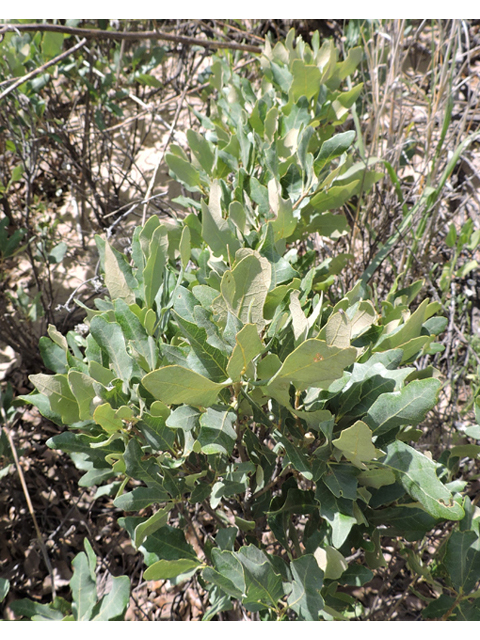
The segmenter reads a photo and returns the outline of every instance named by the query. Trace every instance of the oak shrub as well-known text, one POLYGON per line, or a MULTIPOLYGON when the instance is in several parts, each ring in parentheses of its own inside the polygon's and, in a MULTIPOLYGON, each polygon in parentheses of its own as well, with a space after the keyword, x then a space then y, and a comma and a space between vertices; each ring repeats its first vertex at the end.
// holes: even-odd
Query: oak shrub
MULTIPOLYGON (((312 237, 325 246, 349 232, 349 222, 338 210, 346 202, 371 188, 382 174, 354 159, 355 132, 343 126, 363 87, 346 83, 362 59, 362 48, 353 48, 342 62, 330 40, 320 45, 317 33, 309 46, 291 32, 285 42, 266 47, 259 59, 259 79, 252 81, 235 71, 229 57, 216 57, 209 71, 208 115, 197 113, 202 132, 187 131, 188 151, 173 143, 166 158, 171 173, 185 188, 178 201, 186 216, 164 220, 154 215, 134 231, 128 256, 98 235, 97 244, 107 294, 86 310, 87 332, 63 335, 52 326, 40 343, 46 366, 54 373, 31 375, 35 391, 24 399, 66 430, 48 441, 49 446, 67 452, 85 473, 80 482, 114 498, 114 506, 126 514, 119 520, 146 561, 145 579, 181 582, 195 577, 209 594, 205 621, 238 603, 261 619, 329 620, 361 616, 358 604, 345 587, 362 586, 384 565, 381 536, 397 536, 406 541, 420 540, 443 520, 464 522, 446 548, 445 566, 454 566, 468 541, 469 563, 478 564, 478 519, 447 467, 415 448, 419 425, 436 403, 441 384, 434 370, 414 367, 419 356, 440 349, 434 338, 446 327, 437 303, 424 300, 412 310, 421 282, 393 293, 376 309, 369 288, 360 281, 353 289, 340 295, 334 283, 350 255, 317 252, 312 237), (192 546, 193 517, 202 521, 207 535, 192 546)), ((453 590, 475 589, 461 574, 451 576, 453 590)), ((451 607, 451 590, 444 605, 432 613, 440 616, 451 607)))

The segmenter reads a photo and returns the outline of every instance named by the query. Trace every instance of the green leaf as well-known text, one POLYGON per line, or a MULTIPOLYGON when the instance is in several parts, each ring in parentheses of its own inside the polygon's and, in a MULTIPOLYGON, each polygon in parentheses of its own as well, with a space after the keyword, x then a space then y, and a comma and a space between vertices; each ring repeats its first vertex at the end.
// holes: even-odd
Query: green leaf
POLYGON ((281 239, 290 237, 296 229, 297 221, 293 214, 292 203, 290 197, 285 200, 281 197, 281 187, 277 180, 273 179, 268 182, 268 189, 269 205, 271 210, 274 214, 275 218, 271 223, 274 234, 274 241, 277 242, 281 239))
POLYGON ((422 612, 422 617, 427 619, 427 620, 432 618, 438 620, 442 619, 443 616, 449 612, 457 609, 455 608, 456 598, 445 594, 440 594, 439 597, 432 600, 422 612))
POLYGON ((138 71, 135 75, 135 80, 141 84, 147 86, 158 88, 162 87, 162 83, 154 76, 147 73, 138 73, 138 71))
POLYGON ((70 370, 68 373, 68 382, 71 390, 78 404, 79 410, 79 420, 91 420, 92 414, 90 409, 92 401, 96 395, 96 392, 94 388, 94 379, 91 377, 85 374, 75 370, 70 370))
POLYGON ((445 238, 445 243, 449 248, 453 248, 455 246, 457 239, 457 232, 454 223, 450 224, 448 233, 446 237, 445 238))
POLYGON ((243 324, 250 323, 256 324, 259 331, 266 325, 263 315, 263 308, 270 286, 272 269, 269 261, 257 252, 246 249, 241 252, 242 259, 235 263, 234 269, 224 272, 221 283, 221 296, 214 301, 213 308, 214 313, 218 312, 222 314, 230 310, 243 324))
POLYGON ((223 218, 222 214, 221 201, 222 190, 218 181, 214 181, 211 186, 208 205, 202 200, 202 238, 210 247, 216 256, 222 256, 226 259, 234 255, 240 245, 229 224, 228 220, 223 218))
POLYGON ((152 308, 157 293, 163 281, 165 266, 167 262, 168 241, 167 228, 163 225, 159 225, 153 232, 152 237, 149 243, 148 254, 145 267, 143 271, 143 277, 145 297, 145 303, 148 308, 152 308))
POLYGON ((281 443, 285 451, 289 461, 295 470, 299 471, 307 480, 312 480, 312 471, 307 456, 297 446, 293 444, 276 429, 273 434, 276 441, 281 443))
POLYGON ((316 65, 307 65, 300 59, 295 59, 292 65, 291 69, 293 76, 293 81, 290 88, 290 94, 295 103, 301 96, 305 96, 309 100, 320 91, 320 87, 321 73, 319 69, 316 65))
POLYGON ((97 343, 107 354, 115 372, 117 377, 128 383, 134 370, 134 362, 127 352, 124 335, 119 324, 115 322, 109 322, 102 316, 96 316, 91 320, 90 327, 91 334, 97 343))
POLYGON ((46 60, 52 59, 62 52, 62 47, 65 35, 61 33, 48 32, 43 33, 41 48, 46 60))
MULTIPOLYGON (((160 560, 177 560, 186 558, 191 560, 198 561, 196 554, 191 545, 186 542, 183 530, 166 525, 152 534, 144 541, 140 549, 144 556, 145 562, 149 567, 160 560)), ((143 520, 140 518, 125 518, 120 520, 120 524, 126 528, 132 538, 133 537, 135 528, 143 520)))
POLYGON ((342 431, 340 437, 334 440, 332 444, 343 453, 346 458, 351 461, 354 466, 360 469, 365 469, 366 467, 364 463, 372 460, 376 457, 377 453, 372 441, 372 432, 365 423, 361 421, 357 421, 354 425, 342 431))
POLYGON ((0 578, 0 603, 4 601, 5 598, 9 591, 10 586, 10 582, 6 579, 4 578, 0 578))
POLYGON ((321 213, 312 215, 308 224, 303 230, 302 238, 309 234, 316 232, 320 233, 323 236, 336 239, 348 233, 350 227, 346 217, 342 214, 321 213))
POLYGON ((387 446, 387 457, 381 462, 387 467, 393 470, 399 481, 410 496, 419 502, 426 511, 434 517, 452 520, 461 520, 464 516, 464 510, 454 499, 451 493, 439 479, 436 473, 436 464, 424 455, 402 442, 398 440, 387 446))
POLYGON ((114 501, 114 505, 115 507, 124 511, 139 511, 153 504, 169 501, 170 496, 164 488, 157 484, 155 487, 138 487, 132 491, 117 497, 114 501))
POLYGON ((179 246, 179 250, 183 269, 186 269, 190 259, 191 251, 191 235, 189 227, 185 225, 182 230, 179 246))
POLYGON ((158 356, 158 349, 152 336, 148 334, 142 323, 136 314, 131 310, 139 307, 134 306, 130 307, 122 300, 120 299, 115 301, 115 318, 120 326, 132 353, 140 366, 148 372, 156 368, 158 356))
POLYGON ((210 379, 215 382, 219 382, 227 378, 227 357, 223 352, 209 343, 209 337, 205 329, 196 321, 190 322, 181 317, 174 310, 173 314, 182 332, 189 342, 197 358, 203 366, 203 373, 210 379))
POLYGON ((249 363, 262 352, 263 346, 258 334, 256 325, 252 324, 246 324, 235 336, 236 344, 227 365, 227 372, 230 378, 234 381, 240 380, 240 378, 245 372, 249 363))
POLYGON ((325 579, 338 580, 346 570, 348 566, 343 555, 338 550, 328 544, 325 548, 318 547, 314 554, 315 559, 318 565, 324 574, 325 579))
POLYGON ((423 380, 414 380, 399 391, 381 394, 370 408, 364 420, 376 436, 386 433, 392 429, 404 425, 416 426, 425 419, 426 413, 435 406, 438 392, 441 386, 440 381, 432 378, 423 380))
POLYGON ((187 573, 201 566, 201 562, 197 560, 188 558, 181 558, 176 560, 160 560, 148 567, 143 574, 143 578, 146 580, 169 580, 182 574, 187 573))
POLYGON ((130 579, 126 576, 121 576, 117 577, 113 577, 111 589, 108 594, 103 597, 101 603, 99 613, 92 618, 92 621, 109 621, 121 618, 126 610, 128 606, 130 598, 130 579))
POLYGON ((51 605, 44 605, 28 599, 20 599, 12 602, 9 606, 16 615, 25 617, 33 621, 61 621, 65 615, 61 611, 53 609, 51 605))
POLYGON ((142 384, 154 397, 168 405, 177 404, 188 404, 193 406, 208 407, 215 403, 221 390, 229 384, 228 382, 221 384, 212 381, 202 375, 178 365, 168 365, 152 372, 143 377, 142 384))
POLYGON ((189 145, 197 160, 201 166, 209 176, 211 176, 215 160, 214 154, 208 141, 200 134, 191 129, 187 131, 187 138, 189 145))
POLYGON ((142 522, 135 528, 133 540, 134 545, 138 549, 148 536, 162 528, 167 524, 170 512, 175 505, 172 503, 168 503, 165 507, 159 510, 146 520, 142 522))
POLYGON ((79 421, 79 406, 69 387, 67 376, 62 374, 57 374, 53 376, 44 374, 29 375, 30 380, 42 395, 43 394, 48 397, 52 411, 61 416, 62 423, 70 425, 79 421))
POLYGON ((106 460, 106 456, 118 457, 124 450, 124 446, 120 439, 105 440, 105 434, 94 437, 82 434, 72 433, 67 431, 47 440, 47 446, 52 449, 55 448, 69 454, 78 453, 90 460, 95 468, 100 469, 111 469, 111 465, 106 460))
POLYGON ((290 564, 290 569, 292 573, 292 590, 288 598, 287 603, 292 610, 298 615, 299 620, 312 621, 318 621, 320 609, 321 611, 324 605, 324 601, 321 595, 321 591, 323 584, 323 572, 319 567, 314 555, 307 554, 293 560, 290 564))
POLYGON ((260 549, 252 545, 242 547, 236 555, 244 567, 245 580, 247 597, 243 599, 243 604, 250 610, 257 611, 265 607, 276 609, 279 601, 284 596, 283 586, 281 578, 275 571, 266 553, 260 549))
POLYGON ((322 191, 312 198, 309 204, 309 209, 311 208, 316 214, 337 209, 338 209, 351 198, 358 193, 361 185, 360 180, 355 180, 344 185, 337 186, 333 186, 327 191, 322 191))
POLYGON ((63 374, 67 373, 67 357, 66 350, 56 344, 49 338, 45 336, 42 336, 39 341, 39 347, 43 362, 48 368, 55 373, 63 374))
POLYGON ((341 548, 348 536, 352 528, 358 522, 353 514, 352 502, 346 500, 342 498, 336 498, 329 488, 322 482, 317 482, 315 496, 320 504, 320 515, 327 520, 331 527, 332 531, 332 543, 335 548, 341 548))
POLYGON ((236 419, 236 414, 230 410, 225 410, 219 406, 210 407, 201 415, 200 420, 201 429, 198 438, 203 453, 208 454, 231 454, 236 440, 237 435, 234 426, 236 419))
POLYGON ((200 176, 198 170, 188 161, 176 155, 167 153, 165 157, 167 163, 169 167, 176 176, 179 181, 183 183, 186 188, 190 191, 200 191, 199 187, 201 186, 200 176))
POLYGON ((343 154, 350 146, 355 138, 355 131, 348 131, 346 132, 337 134, 324 141, 318 155, 315 159, 315 169, 318 173, 328 164, 334 159, 343 154))
POLYGON ((166 425, 171 428, 177 429, 178 428, 186 431, 190 431, 198 426, 201 413, 198 409, 187 405, 182 405, 171 412, 166 421, 166 425))
POLYGON ((357 480, 358 470, 351 465, 342 463, 340 464, 333 464, 329 465, 328 471, 323 475, 322 479, 325 484, 330 490, 336 498, 343 498, 353 501, 357 499, 357 480))
POLYGON ((289 71, 285 66, 281 66, 273 62, 270 63, 274 81, 280 88, 284 93, 288 92, 293 79, 292 75, 289 71))
POLYGON ((128 304, 133 304, 135 301, 135 295, 127 283, 125 276, 118 263, 117 259, 108 242, 105 242, 104 266, 105 276, 105 283, 109 292, 111 299, 115 300, 119 298, 124 300, 128 304))
POLYGON ((151 488, 157 489, 162 496, 165 491, 163 478, 161 474, 161 470, 154 457, 145 459, 141 448, 138 442, 132 438, 128 443, 124 453, 125 471, 129 477, 145 482, 151 488))
POLYGON ((467 531, 454 531, 448 539, 446 551, 443 563, 447 571, 452 584, 458 593, 463 593, 467 594, 474 590, 480 579, 480 549, 479 538, 476 532, 469 530, 467 531))
POLYGON ((73 559, 72 564, 74 571, 73 576, 70 582, 70 586, 72 591, 73 603, 72 607, 76 621, 86 621, 91 619, 92 612, 97 600, 97 596, 95 572, 96 559, 90 544, 86 538, 85 543, 86 553, 81 552, 73 559))
POLYGON ((273 377, 265 388, 265 392, 284 404, 288 396, 289 386, 292 382, 298 391, 302 391, 310 387, 326 389, 337 379, 342 377, 344 370, 354 362, 356 357, 356 348, 342 349, 327 345, 324 341, 313 338, 305 341, 289 354, 278 371, 273 377))
POLYGON ((235 553, 227 550, 221 551, 217 549, 212 549, 212 558, 216 569, 209 568, 204 569, 203 574, 204 579, 218 586, 222 591, 235 598, 241 600, 244 596, 246 592, 246 586, 244 569, 242 564, 235 553))
POLYGON ((423 540, 428 533, 433 529, 439 521, 421 508, 418 508, 411 505, 404 507, 400 505, 375 510, 369 514, 369 521, 372 525, 377 526, 387 527, 385 534, 389 534, 393 536, 400 536, 409 542, 423 540))
POLYGON ((374 352, 379 351, 385 351, 390 349, 401 348, 404 350, 404 356, 403 361, 407 360, 409 354, 405 355, 405 348, 409 342, 416 338, 419 338, 422 330, 422 327, 428 316, 427 310, 428 304, 428 300, 424 300, 417 309, 404 324, 391 333, 381 337, 374 349, 374 352))

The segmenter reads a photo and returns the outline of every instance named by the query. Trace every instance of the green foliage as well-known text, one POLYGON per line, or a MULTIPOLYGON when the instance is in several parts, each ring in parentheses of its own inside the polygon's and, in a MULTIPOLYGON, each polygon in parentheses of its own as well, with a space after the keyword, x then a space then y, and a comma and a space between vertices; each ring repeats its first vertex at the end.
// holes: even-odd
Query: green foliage
MULTIPOLYGON (((57 596, 51 604, 43 604, 27 599, 16 600, 10 606, 16 615, 34 621, 108 621, 123 620, 130 598, 130 580, 127 576, 113 577, 109 591, 99 598, 97 591, 96 570, 97 559, 89 541, 85 539, 84 543, 85 551, 80 553, 73 559, 72 563, 74 570, 70 585, 73 602, 71 603, 57 596)), ((2 585, 0 582, 0 602, 2 598, 2 591, 5 596, 8 591, 8 585, 2 589, 2 585)))
POLYGON ((25 229, 16 229, 11 235, 8 231, 8 227, 10 223, 9 218, 5 217, 0 220, 0 261, 2 261, 13 256, 17 251, 21 250, 21 243, 25 233, 25 229))
MULTIPOLYGON (((363 586, 383 562, 380 536, 392 534, 417 541, 443 520, 463 521, 465 513, 458 486, 450 481, 448 468, 411 446, 420 424, 435 404, 441 385, 434 370, 413 367, 420 355, 436 352, 435 336, 444 328, 437 304, 424 301, 412 312, 417 284, 391 295, 378 311, 362 281, 338 300, 329 288, 348 255, 318 261, 310 239, 313 232, 332 240, 348 232, 348 221, 335 210, 375 182, 379 175, 353 159, 354 133, 340 130, 362 86, 343 87, 362 57, 356 48, 341 62, 332 43, 313 38, 311 48, 291 33, 284 44, 266 47, 260 61, 262 73, 258 85, 234 73, 226 58, 217 58, 210 67, 209 116, 197 114, 205 133, 188 132, 191 155, 173 144, 166 158, 171 171, 192 196, 177 199, 188 211, 184 219, 164 221, 155 216, 134 231, 129 259, 99 236, 97 242, 107 295, 87 311, 88 334, 67 340, 52 325, 42 343, 43 358, 53 373, 30 376, 37 390, 24 398, 51 420, 70 429, 48 441, 49 446, 69 453, 84 473, 82 486, 110 483, 115 506, 129 514, 120 520, 146 561, 145 579, 182 581, 196 576, 211 598, 204 620, 231 608, 233 599, 263 619, 344 619, 356 615, 356 603, 341 590, 347 585, 363 586), (186 535, 190 506, 211 516, 214 530, 199 556, 186 535), (362 564, 348 559, 358 549, 362 564)), ((445 569, 460 561, 451 579, 454 590, 475 589, 471 576, 478 563, 475 530, 450 538, 444 560, 445 569)), ((95 597, 91 555, 88 550, 76 563, 77 574, 72 584, 75 620, 102 614, 95 597)))

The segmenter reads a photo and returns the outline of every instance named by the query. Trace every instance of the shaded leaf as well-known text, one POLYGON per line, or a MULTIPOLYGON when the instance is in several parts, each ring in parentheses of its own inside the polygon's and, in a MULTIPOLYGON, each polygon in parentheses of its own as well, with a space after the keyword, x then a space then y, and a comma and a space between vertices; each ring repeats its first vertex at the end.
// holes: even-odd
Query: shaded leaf
POLYGON ((435 406, 438 392, 441 386, 441 381, 431 378, 423 380, 414 380, 399 391, 384 393, 378 398, 370 408, 364 419, 365 423, 371 428, 374 435, 386 433, 390 430, 403 425, 415 426, 424 420, 427 412, 435 406))
POLYGON ((323 572, 319 567, 315 558, 312 554, 308 554, 294 560, 289 564, 293 579, 291 584, 292 589, 288 597, 287 603, 291 609, 297 613, 299 620, 312 621, 317 621, 319 616, 319 611, 324 607, 324 601, 321 595, 321 591, 323 584, 323 572))
POLYGON ((436 474, 436 464, 424 455, 402 442, 398 440, 387 446, 387 457, 381 462, 393 470, 399 481, 412 498, 418 501, 429 514, 436 518, 443 518, 453 520, 461 520, 464 515, 464 510, 454 499, 451 493, 439 479, 436 474))
POLYGON ((470 530, 466 531, 454 531, 448 540, 446 551, 443 563, 446 568, 452 584, 457 592, 467 594, 474 590, 480 579, 480 551, 479 538, 476 532, 470 530))

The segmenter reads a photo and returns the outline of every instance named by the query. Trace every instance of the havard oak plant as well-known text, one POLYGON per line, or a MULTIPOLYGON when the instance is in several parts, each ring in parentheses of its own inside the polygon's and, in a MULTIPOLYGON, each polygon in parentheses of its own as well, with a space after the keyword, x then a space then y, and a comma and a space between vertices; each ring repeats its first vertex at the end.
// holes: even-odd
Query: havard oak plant
MULTIPOLYGON (((262 619, 342 619, 362 614, 358 604, 343 587, 365 585, 384 562, 381 545, 382 534, 418 541, 443 520, 460 521, 466 525, 446 547, 446 567, 478 563, 478 517, 449 468, 412 446, 420 432, 416 428, 435 404, 441 384, 432 368, 420 370, 413 365, 418 356, 439 349, 434 337, 445 328, 446 319, 436 316, 440 305, 423 300, 413 312, 410 307, 421 288, 421 282, 390 295, 377 310, 363 281, 335 302, 328 297, 329 288, 349 256, 321 257, 320 264, 310 242, 313 234, 335 239, 348 231, 346 218, 334 210, 372 185, 380 174, 352 160, 353 131, 338 132, 362 86, 344 91, 344 81, 361 61, 361 49, 353 49, 342 63, 331 41, 319 45, 318 33, 309 46, 290 33, 285 43, 265 47, 258 84, 234 73, 228 58, 216 58, 210 70, 209 116, 198 114, 205 133, 187 132, 190 154, 173 144, 167 159, 171 172, 193 196, 178 199, 190 212, 182 219, 160 220, 156 215, 135 230, 128 257, 97 236, 107 295, 86 311, 86 333, 60 334, 52 325, 40 344, 45 363, 54 374, 31 375, 36 391, 22 398, 66 430, 47 444, 70 454, 78 467, 86 472, 79 483, 115 496, 114 505, 128 514, 119 520, 145 558, 145 580, 169 579, 177 583, 195 576, 209 595, 205 621, 238 603, 262 619), (186 534, 196 517, 209 522, 207 536, 194 545, 186 534)), ((456 608, 456 595, 475 592, 473 574, 459 570, 447 595, 448 615, 456 608)))

